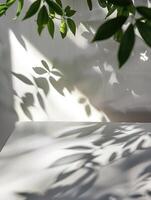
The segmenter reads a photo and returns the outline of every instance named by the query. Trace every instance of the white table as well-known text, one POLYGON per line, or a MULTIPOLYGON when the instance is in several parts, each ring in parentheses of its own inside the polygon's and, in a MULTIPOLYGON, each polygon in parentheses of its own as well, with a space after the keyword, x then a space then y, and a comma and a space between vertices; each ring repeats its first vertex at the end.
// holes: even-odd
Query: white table
POLYGON ((147 200, 151 199, 151 124, 147 124, 106 123, 95 123, 51 122, 26 122, 24 123, 19 123, 0 154, 0 199, 5 200, 94 200, 129 200, 134 199, 147 200))

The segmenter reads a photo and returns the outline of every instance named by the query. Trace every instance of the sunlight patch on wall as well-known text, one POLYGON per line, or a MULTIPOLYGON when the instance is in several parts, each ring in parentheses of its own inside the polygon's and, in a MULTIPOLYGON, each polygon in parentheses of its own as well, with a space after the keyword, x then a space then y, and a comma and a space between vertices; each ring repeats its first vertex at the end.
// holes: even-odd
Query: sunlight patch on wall
MULTIPOLYGON (((37 88, 33 85, 29 85, 22 82, 14 77, 13 76, 14 89, 18 96, 15 96, 15 108, 18 114, 19 121, 29 121, 28 115, 27 111, 22 109, 21 104, 24 97, 24 100, 28 92, 34 99, 33 106, 28 107, 34 121, 41 121, 45 120, 56 121, 108 121, 108 120, 104 113, 98 111, 93 107, 89 101, 78 89, 74 88, 74 90, 69 92, 67 88, 63 85, 62 91, 63 95, 59 94, 56 88, 49 82, 50 91, 46 97, 40 89, 41 98, 44 99, 39 102, 37 98, 37 88)), ((41 67, 42 65, 41 60, 46 60, 46 61, 50 67, 50 74, 54 69, 57 73, 57 69, 52 65, 52 63, 47 61, 46 57, 39 52, 24 36, 22 36, 23 42, 24 40, 27 47, 28 51, 23 47, 17 39, 11 30, 9 34, 11 45, 11 50, 12 68, 14 72, 21 74, 27 77, 33 81, 33 77, 39 77, 33 72, 33 67, 41 67)), ((61 77, 51 75, 57 82, 61 77)), ((45 78, 49 80, 48 76, 50 75, 46 73, 45 78)), ((45 77, 38 76, 43 78, 45 77)), ((58 71, 58 73, 62 73, 58 71)))

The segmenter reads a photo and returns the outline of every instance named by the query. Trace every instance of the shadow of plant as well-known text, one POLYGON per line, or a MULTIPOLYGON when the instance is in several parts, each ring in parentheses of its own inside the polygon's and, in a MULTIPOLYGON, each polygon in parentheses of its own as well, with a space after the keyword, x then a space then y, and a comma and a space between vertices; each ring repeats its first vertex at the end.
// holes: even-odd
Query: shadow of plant
MULTIPOLYGON (((42 76, 43 75, 50 72, 50 71, 49 67, 45 61, 41 61, 42 63, 42 67, 35 67, 33 68, 34 72, 38 75, 38 77, 32 76, 32 79, 22 74, 17 74, 19 73, 12 72, 13 76, 14 76, 24 83, 31 86, 31 87, 35 87, 37 92, 36 93, 36 97, 39 103, 39 104, 44 111, 46 111, 45 106, 44 100, 43 98, 46 98, 49 92, 50 86, 49 88, 49 83, 47 78, 42 76), (43 96, 44 94, 44 97, 43 96)), ((34 98, 35 98, 33 94, 28 92, 23 95, 25 96, 19 97, 18 95, 16 91, 15 91, 14 95, 18 97, 21 101, 20 104, 21 108, 26 116, 30 119, 32 120, 32 115, 29 109, 29 107, 34 106, 34 98)))
POLYGON ((86 199, 103 200, 107 200, 144 199, 151 196, 150 188, 151 174, 151 168, 150 163, 146 165, 146 163, 149 159, 151 143, 151 133, 149 124, 142 125, 140 124, 133 124, 122 123, 121 125, 117 124, 88 123, 82 125, 79 127, 72 127, 69 132, 64 129, 63 128, 61 133, 55 136, 56 140, 62 142, 64 145, 60 148, 64 151, 64 155, 54 161, 47 170, 57 170, 57 174, 55 176, 55 180, 50 185, 50 189, 43 194, 29 193, 19 193, 17 194, 24 197, 28 200, 41 200, 39 199, 47 200, 51 198, 53 200, 63 200, 67 199, 76 200, 74 199, 82 200, 86 199), (124 183, 120 176, 128 176, 130 170, 140 168, 140 170, 136 176, 131 175, 133 179, 131 184, 134 186, 130 190, 125 188, 128 183, 124 183), (123 192, 120 188, 123 187, 123 192), (117 170, 119 174, 116 174, 117 170), (110 174, 103 174, 108 173, 110 174))
MULTIPOLYGON (((123 124, 119 127, 117 123, 112 123, 106 124, 108 125, 103 127, 101 123, 95 123, 97 124, 93 124, 90 126, 81 128, 68 131, 67 131, 58 136, 62 139, 68 138, 87 139, 84 137, 93 137, 93 140, 91 140, 91 144, 94 145, 90 147, 86 146, 82 146, 78 145, 73 147, 72 146, 67 149, 72 150, 70 149, 75 150, 75 152, 80 149, 80 151, 85 150, 89 151, 91 148, 91 154, 93 154, 93 156, 88 157, 87 163, 90 160, 88 159, 96 161, 98 156, 101 157, 105 151, 108 158, 107 158, 104 163, 100 163, 104 165, 109 164, 114 161, 123 157, 126 157, 130 155, 137 150, 142 150, 147 148, 150 147, 151 139, 151 132, 146 130, 139 127, 139 124, 129 125, 126 123, 121 123, 123 124)), ((69 157, 74 160, 74 155, 70 155, 72 156, 67 157, 67 161, 69 157)), ((61 158, 61 160, 66 160, 66 158, 61 158)), ((90 155, 88 154, 83 154, 87 157, 86 155, 90 155)), ((69 164, 71 161, 69 158, 69 164)), ((58 162, 56 163, 60 163, 60 161, 58 162)))
MULTIPOLYGON (((14 91, 14 95, 19 99, 20 99, 20 106, 25 115, 31 120, 33 120, 33 118, 32 113, 31 113, 29 108, 34 106, 35 99, 36 97, 42 109, 46 112, 45 101, 50 91, 50 88, 53 87, 60 95, 65 96, 64 89, 65 89, 70 93, 71 93, 75 90, 74 86, 66 76, 60 71, 56 68, 52 67, 49 66, 46 61, 42 60, 41 63, 42 65, 39 67, 34 67, 32 68, 36 76, 34 75, 30 78, 22 74, 17 74, 19 73, 12 72, 12 75, 21 81, 25 84, 30 86, 37 90, 35 97, 31 92, 26 92, 23 96, 19 96, 16 91, 14 91)), ((84 97, 82 97, 78 99, 78 103, 84 106, 85 111, 88 117, 89 116, 90 116, 92 111, 90 106, 87 102, 87 99, 84 97)))

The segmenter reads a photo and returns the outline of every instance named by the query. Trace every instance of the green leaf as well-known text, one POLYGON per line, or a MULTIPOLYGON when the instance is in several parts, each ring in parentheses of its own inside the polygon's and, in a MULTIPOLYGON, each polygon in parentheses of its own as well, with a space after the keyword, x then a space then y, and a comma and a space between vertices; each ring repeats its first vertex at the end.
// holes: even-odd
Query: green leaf
POLYGON ((99 5, 103 8, 105 8, 107 5, 106 0, 98 0, 99 5))
POLYGON ((57 14, 62 16, 63 15, 63 11, 59 4, 56 3, 50 0, 45 0, 49 6, 49 7, 53 9, 57 14))
POLYGON ((12 4, 16 2, 16 0, 7 0, 6 3, 6 4, 8 7, 12 5, 12 4))
POLYGON ((24 18, 22 19, 24 20, 31 17, 36 14, 39 9, 41 4, 41 0, 36 0, 36 1, 32 3, 27 12, 24 18))
POLYGON ((135 39, 134 26, 131 24, 130 24, 124 34, 121 41, 118 54, 119 66, 121 68, 123 66, 130 56, 133 49, 135 43, 135 39))
POLYGON ((104 24, 99 27, 94 37, 93 41, 99 41, 107 39, 114 35, 122 26, 126 21, 127 17, 121 16, 122 17, 117 17, 106 21, 104 24))
POLYGON ((66 6, 65 11, 66 16, 69 17, 73 16, 76 12, 75 10, 72 10, 70 6, 66 6))
POLYGON ((43 29, 44 29, 48 22, 49 18, 46 6, 44 5, 43 5, 40 10, 38 14, 37 20, 38 30, 39 35, 40 35, 43 29))
POLYGON ((38 88, 42 89, 45 95, 48 95, 49 91, 49 85, 47 79, 42 77, 38 78, 33 77, 36 84, 38 88))
POLYGON ((13 75, 21 81, 25 83, 25 84, 32 85, 33 85, 32 81, 23 75, 22 74, 18 74, 14 72, 12 72, 13 75))
POLYGON ((61 0, 55 0, 57 4, 61 7, 62 7, 62 3, 61 0))
POLYGON ((56 15, 54 10, 49 6, 49 15, 53 20, 55 18, 55 14, 56 15))
POLYGON ((45 105, 42 97, 40 93, 38 91, 37 93, 37 98, 38 100, 40 105, 45 112, 45 105))
POLYGON ((20 105, 25 115, 31 120, 32 120, 32 116, 28 108, 29 107, 25 107, 27 106, 23 103, 20 104, 20 105))
POLYGON ((111 4, 113 3, 107 3, 107 10, 109 11, 113 5, 111 4))
POLYGON ((127 8, 130 14, 131 12, 134 16, 136 13, 136 7, 133 5, 129 5, 127 8))
POLYGON ((139 6, 141 7, 136 7, 137 12, 147 19, 151 20, 151 8, 143 7, 145 6, 139 6))
POLYGON ((23 8, 24 4, 24 0, 18 0, 17 10, 16 14, 17 18, 20 14, 23 8))
POLYGON ((128 17, 130 13, 130 12, 128 8, 130 7, 126 6, 128 7, 118 7, 117 10, 117 16, 123 16, 128 17))
POLYGON ((114 36, 114 40, 120 43, 122 39, 123 35, 123 30, 122 29, 118 29, 120 30, 116 32, 114 36))
POLYGON ((53 20, 50 18, 49 18, 47 26, 49 34, 50 34, 52 38, 54 38, 55 26, 53 20))
POLYGON ((88 3, 89 10, 92 10, 93 5, 92 4, 92 0, 87 0, 87 5, 88 3))
POLYGON ((37 22, 38 26, 45 26, 48 22, 49 17, 48 14, 47 9, 45 5, 43 5, 40 10, 38 14, 37 22))
POLYGON ((108 11, 108 14, 107 12, 106 18, 113 14, 114 12, 117 8, 114 4, 108 11))
POLYGON ((7 9, 7 8, 6 4, 0 4, 0 16, 4 15, 7 9))
POLYGON ((128 6, 132 4, 133 4, 132 0, 107 0, 108 3, 111 3, 118 6, 128 6))
POLYGON ((65 19, 61 20, 60 29, 60 31, 62 38, 65 38, 67 34, 67 25, 65 20, 63 20, 65 19))
POLYGON ((74 21, 70 18, 67 18, 67 23, 69 28, 74 35, 76 34, 76 25, 74 21))
POLYGON ((151 28, 151 20, 147 20, 145 23, 149 25, 151 28))
POLYGON ((50 72, 49 66, 48 65, 46 61, 42 60, 41 61, 41 62, 45 69, 49 71, 50 72))
POLYGON ((6 10, 0 10, 0 16, 3 16, 6 12, 6 10))
POLYGON ((34 67, 33 69, 37 74, 41 75, 46 73, 48 72, 44 69, 40 67, 34 67))
POLYGON ((1 5, 0 3, 0 10, 6 9, 7 8, 6 4, 2 3, 1 5))
POLYGON ((144 40, 147 45, 151 47, 151 26, 146 23, 142 22, 138 20, 136 21, 136 25, 140 34, 144 40))

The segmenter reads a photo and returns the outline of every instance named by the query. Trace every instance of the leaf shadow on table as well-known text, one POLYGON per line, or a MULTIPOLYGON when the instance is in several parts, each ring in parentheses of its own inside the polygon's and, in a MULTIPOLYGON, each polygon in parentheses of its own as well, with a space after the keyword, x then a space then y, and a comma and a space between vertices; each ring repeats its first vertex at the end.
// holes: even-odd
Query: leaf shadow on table
POLYGON ((43 194, 23 192, 19 192, 18 195, 23 197, 27 200, 66 200, 64 199, 77 200, 91 199, 96 200, 125 200, 126 198, 130 199, 143 199, 150 195, 150 191, 149 186, 151 174, 150 165, 148 162, 150 159, 151 135, 150 128, 150 124, 129 124, 123 123, 119 126, 117 123, 104 125, 100 123, 90 123, 83 125, 81 128, 77 127, 69 131, 62 131, 62 133, 56 136, 56 140, 65 142, 66 143, 62 148, 66 151, 65 155, 57 159, 48 166, 47 170, 59 170, 54 180, 50 185, 50 188, 43 194), (137 175, 130 174, 130 172, 136 168, 137 175))

